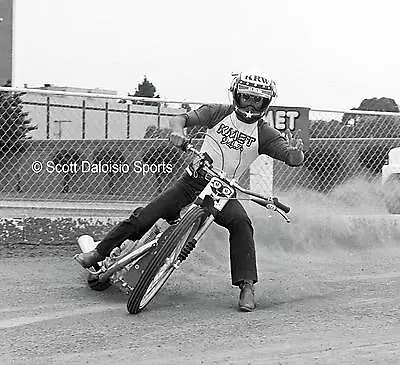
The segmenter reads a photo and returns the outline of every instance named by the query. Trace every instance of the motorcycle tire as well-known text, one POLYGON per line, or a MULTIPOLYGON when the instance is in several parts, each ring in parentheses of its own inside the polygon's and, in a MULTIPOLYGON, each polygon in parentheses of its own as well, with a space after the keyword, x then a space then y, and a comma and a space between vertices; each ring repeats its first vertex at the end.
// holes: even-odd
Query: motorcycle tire
POLYGON ((129 313, 136 314, 143 310, 155 296, 170 276, 175 269, 173 265, 178 258, 179 254, 186 243, 190 241, 197 232, 203 220, 206 211, 200 207, 196 206, 190 210, 172 230, 168 230, 161 235, 160 240, 160 248, 153 252, 154 256, 145 269, 129 297, 127 304, 127 309, 129 313), (172 256, 176 256, 171 262, 167 262, 172 256), (161 277, 156 276, 161 275, 161 277))

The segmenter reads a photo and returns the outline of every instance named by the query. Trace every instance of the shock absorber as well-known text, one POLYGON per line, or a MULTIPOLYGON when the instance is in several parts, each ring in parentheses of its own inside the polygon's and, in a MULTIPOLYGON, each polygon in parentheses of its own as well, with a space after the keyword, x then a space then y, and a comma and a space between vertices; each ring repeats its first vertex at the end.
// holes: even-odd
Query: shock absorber
POLYGON ((156 237, 161 231, 159 226, 156 222, 153 227, 143 236, 141 240, 142 240, 143 244, 147 243, 151 241, 156 238, 156 237))
POLYGON ((197 243, 197 240, 193 239, 192 239, 186 243, 180 253, 178 257, 178 258, 181 262, 184 261, 195 247, 197 243))

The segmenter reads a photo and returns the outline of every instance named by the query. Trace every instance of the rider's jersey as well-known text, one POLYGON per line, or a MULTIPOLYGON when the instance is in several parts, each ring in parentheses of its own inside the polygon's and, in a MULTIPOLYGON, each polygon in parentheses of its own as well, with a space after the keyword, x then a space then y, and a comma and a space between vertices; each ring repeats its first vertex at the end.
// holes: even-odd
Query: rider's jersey
POLYGON ((276 130, 268 125, 266 121, 262 119, 255 123, 251 124, 244 123, 237 119, 236 114, 232 105, 211 104, 213 105, 204 105, 185 114, 186 121, 186 125, 201 125, 206 126, 208 130, 201 148, 201 152, 206 152, 210 155, 214 162, 215 167, 223 168, 229 178, 239 178, 254 160, 261 154, 265 154, 271 157, 282 161, 291 166, 297 166, 302 164, 303 160, 303 154, 289 145, 286 139, 276 130), (221 151, 223 152, 223 161, 221 151))

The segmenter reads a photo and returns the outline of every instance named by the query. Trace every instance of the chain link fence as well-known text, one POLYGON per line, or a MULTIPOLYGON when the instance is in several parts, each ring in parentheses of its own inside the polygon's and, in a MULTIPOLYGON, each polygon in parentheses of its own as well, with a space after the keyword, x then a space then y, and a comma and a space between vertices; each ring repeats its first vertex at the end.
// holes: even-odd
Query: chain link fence
MULTIPOLYGON (((182 174, 191 157, 167 143, 168 119, 185 111, 179 102, 168 103, 154 99, 140 101, 133 98, 105 97, 94 95, 35 93, 28 90, 8 92, 3 87, 0 91, 0 126, 1 130, 0 149, 0 195, 3 201, 11 200, 64 201, 82 201, 88 203, 117 201, 134 202, 147 202, 164 190, 182 174)), ((300 168, 289 168, 283 163, 266 158, 259 159, 241 179, 242 184, 255 190, 279 192, 307 190, 324 194, 332 194, 346 184, 353 184, 356 195, 360 180, 391 197, 385 200, 394 202, 397 193, 397 176, 396 169, 382 182, 382 171, 388 161, 389 151, 400 145, 400 113, 381 113, 375 112, 310 110, 310 123, 308 132, 310 137, 304 165, 300 168), (252 180, 254 174, 264 178, 252 180)), ((196 146, 200 148, 202 141, 202 131, 196 129, 189 132, 196 146)))
MULTIPOLYGON (((274 188, 284 190, 289 186, 292 190, 318 192, 324 195, 318 195, 318 200, 322 206, 324 197, 334 197, 336 201, 344 206, 362 206, 366 209, 380 207, 382 212, 400 213, 400 156, 396 159, 394 148, 400 147, 400 113, 379 112, 351 110, 345 111, 311 110, 309 130, 310 140, 309 147, 305 153, 305 162, 301 169, 289 169, 281 164, 275 162, 274 169, 274 188)), ((334 206, 328 208, 334 210, 334 206)))

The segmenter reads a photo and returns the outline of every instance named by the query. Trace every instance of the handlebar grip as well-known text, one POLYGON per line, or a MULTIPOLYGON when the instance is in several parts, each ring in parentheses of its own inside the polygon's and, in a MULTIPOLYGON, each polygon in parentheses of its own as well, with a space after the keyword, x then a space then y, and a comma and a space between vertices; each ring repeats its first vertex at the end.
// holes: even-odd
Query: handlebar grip
POLYGON ((288 213, 290 212, 290 207, 289 207, 278 201, 278 198, 275 198, 274 196, 273 201, 275 206, 283 211, 283 212, 288 213))
POLYGON ((188 139, 186 139, 182 144, 180 148, 185 152, 187 152, 187 149, 190 143, 190 140, 188 139))

